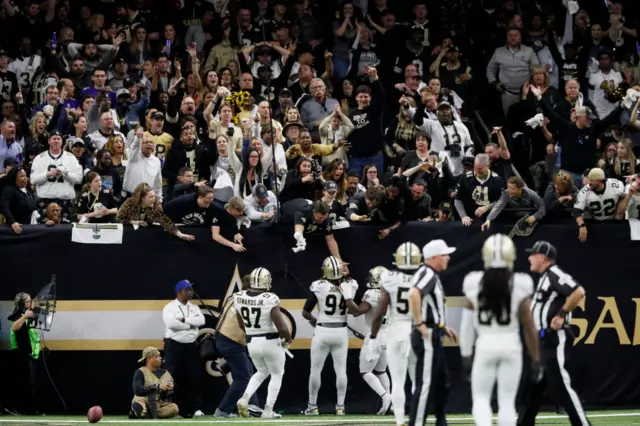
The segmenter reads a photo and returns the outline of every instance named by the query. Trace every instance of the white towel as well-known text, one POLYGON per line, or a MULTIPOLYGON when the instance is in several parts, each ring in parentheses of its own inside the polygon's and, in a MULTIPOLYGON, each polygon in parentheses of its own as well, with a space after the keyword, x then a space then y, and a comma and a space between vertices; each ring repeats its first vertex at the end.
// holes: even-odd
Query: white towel
POLYGON ((541 127, 543 124, 544 117, 542 113, 538 113, 533 117, 532 118, 525 121, 526 125, 534 129, 538 127, 541 127))
POLYGON ((640 91, 638 91, 634 89, 628 89, 626 93, 626 95, 622 102, 622 106, 629 109, 633 108, 633 107, 637 101, 640 96, 640 91))
POLYGON ((632 241, 636 241, 640 240, 640 220, 631 218, 628 220, 630 227, 630 237, 632 241))
POLYGON ((580 9, 580 7, 577 1, 569 0, 563 0, 563 4, 572 16, 573 15, 580 9))

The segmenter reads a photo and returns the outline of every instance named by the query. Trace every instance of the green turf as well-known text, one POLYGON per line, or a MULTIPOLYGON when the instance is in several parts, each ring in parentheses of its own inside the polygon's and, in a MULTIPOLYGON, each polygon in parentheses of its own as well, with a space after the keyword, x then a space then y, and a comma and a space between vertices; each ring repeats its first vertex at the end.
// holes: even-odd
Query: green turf
MULTIPOLYGON (((129 420, 125 417, 109 416, 100 421, 99 426, 108 425, 122 425, 131 424, 137 426, 150 426, 167 423, 173 426, 180 426, 204 422, 211 424, 227 425, 232 424, 247 426, 253 426, 269 424, 279 425, 320 426, 348 425, 357 426, 396 425, 393 416, 389 415, 383 417, 377 416, 349 415, 342 417, 331 415, 324 415, 312 417, 305 417, 297 415, 288 415, 276 420, 263 419, 217 419, 209 415, 204 417, 186 420, 181 418, 169 420, 129 420)), ((62 425, 74 426, 80 424, 89 424, 84 416, 52 416, 34 417, 22 416, 20 417, 0 417, 0 425, 41 425, 45 426, 62 425)), ((593 411, 588 413, 593 426, 640 425, 640 410, 633 410, 629 411, 593 411)), ((541 413, 536 422, 537 425, 570 425, 565 416, 559 416, 554 413, 541 413)), ((450 425, 474 425, 469 414, 453 414, 446 417, 450 425)), ((429 418, 429 423, 433 423, 433 418, 429 418)))

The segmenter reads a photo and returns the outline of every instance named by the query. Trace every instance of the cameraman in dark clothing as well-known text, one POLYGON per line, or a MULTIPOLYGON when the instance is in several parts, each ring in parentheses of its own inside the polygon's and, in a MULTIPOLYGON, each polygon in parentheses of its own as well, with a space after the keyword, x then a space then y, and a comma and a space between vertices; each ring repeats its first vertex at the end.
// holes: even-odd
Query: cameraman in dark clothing
POLYGON ((12 367, 16 379, 14 383, 18 383, 22 388, 17 394, 21 397, 17 403, 22 403, 20 409, 23 414, 37 415, 36 404, 37 364, 41 349, 39 332, 34 328, 36 315, 32 309, 32 300, 28 293, 20 292, 15 297, 14 301, 15 307, 13 313, 7 318, 11 322, 10 337, 10 346, 14 359, 12 367))

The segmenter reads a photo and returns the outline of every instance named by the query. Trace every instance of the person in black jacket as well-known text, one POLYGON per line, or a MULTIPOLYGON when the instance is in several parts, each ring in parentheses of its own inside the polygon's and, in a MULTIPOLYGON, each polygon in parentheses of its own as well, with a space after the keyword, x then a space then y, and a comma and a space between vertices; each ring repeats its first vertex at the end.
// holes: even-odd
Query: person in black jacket
POLYGON ((22 224, 30 224, 33 212, 37 210, 36 196, 28 190, 28 177, 25 171, 22 167, 15 167, 7 174, 4 186, 0 189, 1 193, 0 202, 0 212, 4 215, 6 223, 13 229, 16 234, 22 233, 22 224))
POLYGON ((122 192, 122 181, 119 170, 113 165, 110 151, 106 149, 102 149, 97 152, 96 157, 97 163, 92 170, 100 175, 102 182, 102 189, 110 190, 116 199, 119 200, 122 192))
POLYGON ((180 143, 174 143, 166 154, 162 172, 163 177, 167 179, 169 188, 173 189, 178 177, 180 169, 184 167, 190 167, 193 171, 197 181, 198 172, 204 160, 204 146, 196 145, 196 138, 192 129, 188 128, 182 128, 180 135, 180 143))
POLYGON ((283 203, 300 198, 311 200, 316 199, 316 191, 322 190, 322 182, 320 179, 320 174, 317 170, 313 170, 311 159, 302 157, 297 161, 295 169, 289 171, 286 178, 284 187, 280 194, 280 202, 283 203))
POLYGON ((195 193, 180 196, 173 199, 164 205, 164 214, 168 217, 175 223, 181 223, 187 225, 205 225, 211 227, 215 216, 213 209, 214 190, 206 185, 201 185, 196 188, 195 193))

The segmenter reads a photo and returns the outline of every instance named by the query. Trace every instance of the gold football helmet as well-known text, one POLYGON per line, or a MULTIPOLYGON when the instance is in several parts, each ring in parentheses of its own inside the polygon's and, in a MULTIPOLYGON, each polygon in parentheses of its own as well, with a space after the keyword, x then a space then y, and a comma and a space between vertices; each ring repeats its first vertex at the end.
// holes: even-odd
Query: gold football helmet
POLYGON ((250 275, 250 287, 254 289, 260 289, 268 292, 271 288, 272 281, 272 277, 268 269, 262 267, 258 267, 253 270, 250 275))
POLYGON ((516 248, 511 238, 503 234, 494 234, 487 239, 484 244, 482 250, 482 257, 485 265, 485 269, 498 268, 506 268, 513 269, 516 258, 516 248))
POLYGON ((322 265, 322 274, 325 279, 334 280, 342 279, 343 275, 342 261, 333 256, 328 256, 324 261, 322 265))
POLYGON ((395 260, 393 264, 400 270, 414 270, 419 268, 422 264, 422 256, 421 252, 419 248, 416 244, 409 242, 405 242, 400 245, 395 252, 394 256, 395 260))
POLYGON ((383 273, 387 272, 386 267, 378 266, 373 268, 369 271, 369 275, 367 281, 367 287, 376 289, 381 287, 381 277, 383 273))

